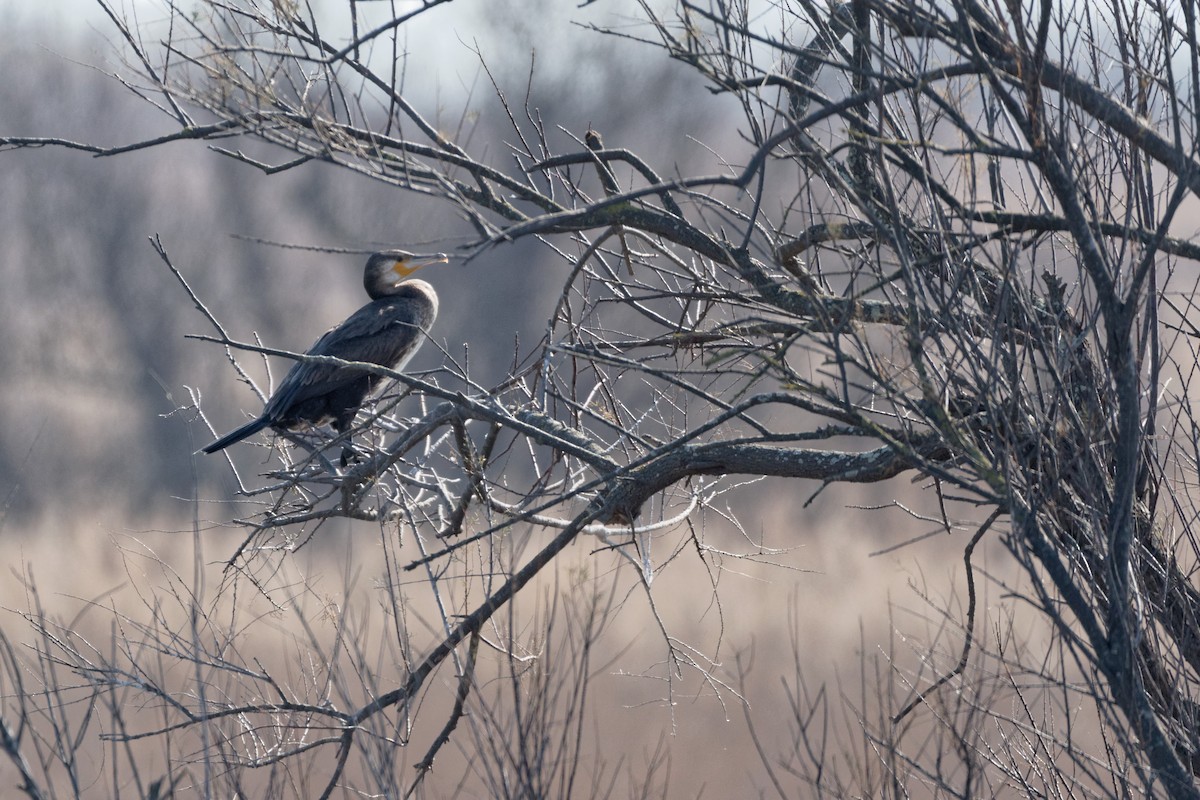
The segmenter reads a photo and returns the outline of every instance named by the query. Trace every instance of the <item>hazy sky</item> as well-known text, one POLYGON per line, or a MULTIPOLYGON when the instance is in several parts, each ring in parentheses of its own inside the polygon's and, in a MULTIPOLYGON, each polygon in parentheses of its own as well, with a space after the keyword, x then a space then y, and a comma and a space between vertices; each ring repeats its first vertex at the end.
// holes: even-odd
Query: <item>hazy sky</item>
MULTIPOLYGON (((468 90, 469 85, 479 79, 479 57, 473 51, 477 45, 491 68, 508 62, 521 70, 527 69, 533 50, 541 74, 554 74, 557 69, 572 70, 577 55, 568 43, 597 40, 570 23, 625 26, 636 8, 632 0, 606 0, 580 7, 579 0, 543 0, 510 6, 512 15, 501 22, 504 6, 497 6, 494 0, 454 0, 412 20, 405 26, 402 46, 414 54, 420 74, 436 76, 437 92, 468 90), (497 27, 505 29, 503 38, 497 37, 497 27)), ((25 0, 0 0, 0 36, 9 33, 7 45, 36 45, 91 64, 107 61, 112 52, 102 49, 80 53, 79 47, 92 31, 116 42, 117 35, 97 0, 53 0, 36 4, 25 0), (14 30, 20 38, 15 43, 12 38, 14 30)), ((119 15, 132 19, 145 34, 156 21, 167 19, 166 0, 108 0, 119 15)), ((349 38, 346 0, 308 0, 317 11, 327 37, 336 40, 349 38)), ((363 3, 358 6, 366 27, 385 22, 391 13, 392 3, 363 3)), ((621 59, 626 59, 643 48, 623 42, 621 59)), ((395 7, 402 12, 420 5, 416 0, 398 0, 395 7)), ((178 0, 177 4, 185 8, 200 0, 178 0)))
MULTIPOLYGON (((53 0, 41 3, 32 3, 27 0, 0 0, 0 18, 5 20, 5 34, 18 29, 23 34, 31 28, 43 28, 49 36, 60 34, 72 36, 86 32, 89 27, 101 27, 106 18, 97 0, 53 0)), ((114 4, 117 8, 136 9, 151 9, 156 3, 151 0, 115 0, 114 4)), ((49 41, 37 43, 50 45, 49 41)))

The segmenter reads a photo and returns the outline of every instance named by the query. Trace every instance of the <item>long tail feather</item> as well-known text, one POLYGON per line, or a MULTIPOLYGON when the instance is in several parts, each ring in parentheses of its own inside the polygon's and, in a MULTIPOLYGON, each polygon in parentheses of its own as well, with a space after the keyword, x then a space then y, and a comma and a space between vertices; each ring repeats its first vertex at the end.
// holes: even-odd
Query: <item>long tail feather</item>
POLYGON ((261 417, 236 429, 203 448, 204 453, 209 454, 219 451, 258 432, 270 424, 269 418, 261 417))

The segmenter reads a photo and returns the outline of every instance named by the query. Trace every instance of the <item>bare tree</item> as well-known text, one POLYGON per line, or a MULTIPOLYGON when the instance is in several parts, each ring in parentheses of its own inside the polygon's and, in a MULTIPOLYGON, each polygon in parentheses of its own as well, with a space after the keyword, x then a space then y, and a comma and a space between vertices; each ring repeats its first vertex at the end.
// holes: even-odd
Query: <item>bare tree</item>
MULTIPOLYGON (((310 697, 202 642, 145 634, 150 650, 222 672, 235 684, 197 697, 138 676, 138 654, 114 659, 61 639, 46 642, 99 689, 136 686, 164 704, 160 737, 187 730, 237 766, 289 765, 322 748, 337 754, 320 780, 326 797, 349 778, 347 761, 403 740, 391 714, 411 715, 434 673, 455 666, 458 697, 422 766, 451 738, 470 696, 479 640, 573 541, 591 534, 633 566, 647 591, 668 555, 651 548, 656 531, 716 515, 737 526, 754 512, 715 501, 744 476, 871 484, 908 472, 926 485, 948 534, 975 520, 963 544, 967 596, 958 662, 912 686, 881 680, 878 723, 861 723, 883 752, 882 775, 852 787, 826 772, 809 721, 826 700, 796 685, 795 775, 824 791, 907 795, 916 786, 963 796, 1020 791, 1199 796, 1200 595, 1191 580, 1200 560, 1192 491, 1200 440, 1189 393, 1198 363, 1189 264, 1200 257, 1177 218, 1200 188, 1195 139, 1200 98, 1200 51, 1195 6, 1116 1, 1102 10, 1089 4, 855 1, 824 8, 808 1, 761 10, 746 2, 639 6, 643 26, 581 33, 638 38, 661 56, 688 64, 734 110, 718 171, 684 175, 602 142, 602 130, 568 130, 495 92, 513 127, 506 143, 459 140, 438 127, 404 94, 395 57, 406 25, 445 4, 431 1, 401 14, 351 2, 348 38, 329 36, 311 8, 294 2, 205 2, 196 13, 168 1, 166 36, 156 43, 105 4, 131 58, 121 79, 176 124, 172 133, 115 147, 55 139, 0 139, 3 149, 56 144, 105 156, 195 138, 268 174, 324 162, 450 205, 472 228, 465 259, 507 242, 537 238, 562 261, 561 277, 541 342, 518 349, 506 380, 482 386, 450 352, 432 376, 386 374, 422 401, 420 414, 401 420, 388 400, 360 419, 361 461, 339 469, 340 444, 304 436, 275 448, 264 479, 249 479, 230 461, 243 495, 262 502, 227 573, 256 579, 276 548, 293 546, 334 516, 380 522, 395 587, 406 569, 423 573, 440 600, 439 637, 427 646, 402 641, 404 672, 377 685, 311 687, 310 697), (1054 661, 1032 665, 975 641, 976 585, 970 554, 985 536, 998 539, 1024 571, 1032 589, 1017 599, 1042 613, 1055 630, 1054 661), (1033 738, 1055 752, 1024 773, 1018 748, 988 749, 980 731, 1000 720, 1013 735, 1043 725, 992 705, 1009 668, 1038 675, 1071 706, 1091 702, 1099 734, 1093 743, 1069 724, 1033 738), (494 546, 533 524, 556 531, 530 553, 494 546), (903 739, 932 724, 939 744, 919 760, 905 755, 903 739), (262 754, 247 745, 274 727, 281 733, 262 754), (421 551, 397 555, 402 533, 421 551), (961 770, 943 774, 944 756, 959 760, 961 770)), ((672 674, 693 670, 720 684, 720 670, 662 629, 672 674)), ((573 784, 565 761, 504 791, 539 797, 573 784)), ((235 366, 246 352, 296 356, 232 339, 204 308, 235 366)), ((763 760, 782 797, 787 776, 763 760)), ((519 663, 516 638, 498 646, 519 663)))

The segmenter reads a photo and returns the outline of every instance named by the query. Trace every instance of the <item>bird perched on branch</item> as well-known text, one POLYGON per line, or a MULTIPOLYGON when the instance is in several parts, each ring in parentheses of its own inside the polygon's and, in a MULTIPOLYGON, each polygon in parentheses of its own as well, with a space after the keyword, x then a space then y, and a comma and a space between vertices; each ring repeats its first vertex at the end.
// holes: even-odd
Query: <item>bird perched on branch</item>
MULTIPOLYGON (((415 271, 430 264, 447 262, 446 255, 419 256, 398 249, 373 254, 366 263, 363 284, 372 301, 323 335, 306 353, 401 370, 421 345, 438 312, 438 297, 432 286, 425 281, 409 278, 415 271)), ((287 430, 330 422, 339 434, 347 430, 365 399, 385 378, 356 368, 300 360, 294 364, 270 398, 260 416, 203 448, 204 453, 215 453, 267 427, 287 430)))

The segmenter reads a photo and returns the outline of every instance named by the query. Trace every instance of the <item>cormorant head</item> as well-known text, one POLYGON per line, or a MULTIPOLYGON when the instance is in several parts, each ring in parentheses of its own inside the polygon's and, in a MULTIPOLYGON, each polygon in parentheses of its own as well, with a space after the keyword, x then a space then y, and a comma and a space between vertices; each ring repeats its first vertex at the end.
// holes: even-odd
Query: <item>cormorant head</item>
POLYGON ((372 254, 367 262, 364 274, 364 286, 369 296, 375 298, 387 296, 402 282, 424 266, 439 263, 446 263, 448 259, 445 254, 419 255, 400 250, 389 250, 372 254))

